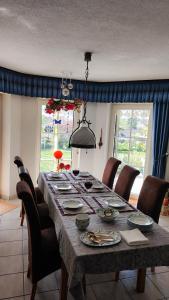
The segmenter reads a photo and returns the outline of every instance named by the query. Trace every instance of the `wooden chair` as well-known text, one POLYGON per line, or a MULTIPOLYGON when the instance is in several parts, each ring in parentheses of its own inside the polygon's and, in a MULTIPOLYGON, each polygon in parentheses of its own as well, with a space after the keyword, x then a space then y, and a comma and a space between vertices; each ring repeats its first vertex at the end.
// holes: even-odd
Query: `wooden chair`
POLYGON ((103 173, 102 182, 111 189, 112 189, 113 186, 114 180, 118 167, 121 163, 121 161, 113 157, 110 157, 107 162, 103 173))
MULTIPOLYGON (((19 169, 19 167, 23 167, 24 166, 22 158, 20 156, 16 155, 14 158, 14 163, 19 169)), ((23 226, 24 218, 24 208, 22 204, 21 206, 20 215, 21 221, 20 225, 23 226)))
POLYGON ((26 214, 27 219, 28 231, 28 247, 29 245, 28 254, 28 269, 27 276, 31 279, 32 285, 31 300, 34 300, 37 287, 37 282, 51 273, 61 268, 61 259, 59 251, 59 247, 54 227, 41 230, 40 223, 38 212, 33 200, 33 197, 30 189, 27 183, 23 181, 19 181, 16 188, 18 197, 22 200, 26 214))
POLYGON ((130 166, 126 165, 125 165, 121 171, 117 180, 114 191, 124 199, 127 201, 129 200, 131 190, 135 179, 140 173, 138 170, 130 166))
MULTIPOLYGON (((26 182, 28 185, 31 191, 33 198, 34 203, 39 214, 40 220, 41 228, 45 228, 54 226, 54 224, 52 220, 49 216, 49 211, 47 203, 45 203, 43 195, 40 190, 39 188, 34 188, 34 186, 30 175, 27 169, 22 166, 18 168, 19 176, 21 180, 26 182)), ((22 219, 23 221, 25 213, 23 209, 22 214, 23 212, 22 219)))
MULTIPOLYGON (((166 181, 162 179, 152 176, 147 176, 144 181, 138 198, 138 202, 137 207, 140 211, 149 216, 152 217, 155 222, 158 223, 161 209, 163 201, 165 194, 169 188, 169 182, 166 181)), ((145 284, 146 269, 140 269, 138 270, 137 281, 137 291, 140 292, 144 292, 145 284)), ((116 272, 115 277, 116 282, 119 278, 119 272, 116 272)), ((154 271, 154 267, 150 269, 152 269, 152 271, 154 271)))

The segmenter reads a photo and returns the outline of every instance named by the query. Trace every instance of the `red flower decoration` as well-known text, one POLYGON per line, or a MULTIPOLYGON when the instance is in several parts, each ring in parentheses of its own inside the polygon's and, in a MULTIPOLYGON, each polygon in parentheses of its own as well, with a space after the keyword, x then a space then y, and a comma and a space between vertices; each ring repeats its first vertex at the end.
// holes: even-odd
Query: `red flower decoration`
POLYGON ((62 169, 60 170, 64 169, 65 166, 64 163, 60 163, 58 167, 60 168, 58 169, 62 169))
POLYGON ((65 170, 70 170, 71 167, 70 164, 66 164, 65 166, 65 170))
POLYGON ((59 160, 60 159, 61 159, 63 155, 62 151, 58 150, 56 150, 53 155, 54 155, 55 158, 59 160))

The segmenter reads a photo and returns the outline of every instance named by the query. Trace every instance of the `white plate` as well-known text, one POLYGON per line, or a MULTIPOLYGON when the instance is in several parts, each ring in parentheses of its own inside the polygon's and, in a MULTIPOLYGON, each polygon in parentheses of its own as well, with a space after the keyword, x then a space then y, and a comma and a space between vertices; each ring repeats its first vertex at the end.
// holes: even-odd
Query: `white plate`
POLYGON ((94 184, 93 184, 92 188, 95 189, 104 189, 104 186, 102 184, 98 183, 94 184))
POLYGON ((134 225, 143 226, 151 226, 153 223, 153 219, 150 217, 142 213, 133 213, 131 214, 130 214, 128 218, 128 222, 134 225))
POLYGON ((82 177, 89 177, 91 175, 87 172, 80 172, 79 176, 82 177))
POLYGON ((120 199, 113 199, 113 198, 109 200, 104 201, 106 202, 104 203, 111 207, 116 208, 122 208, 126 206, 126 203, 120 199))
POLYGON ((54 187, 58 190, 65 191, 73 189, 71 188, 73 187, 69 184, 61 184, 59 185, 55 185, 54 187))
POLYGON ((67 200, 63 202, 63 207, 66 209, 77 209, 83 207, 83 205, 79 200, 69 199, 71 200, 67 200))
POLYGON ((48 173, 48 176, 52 178, 58 178, 62 177, 62 174, 56 173, 52 172, 54 173, 50 172, 52 173, 48 173))
MULTIPOLYGON (((96 243, 90 240, 88 236, 88 232, 86 232, 80 235, 80 239, 85 245, 93 247, 100 247, 111 246, 116 244, 120 242, 121 240, 121 235, 117 232, 115 232, 105 231, 101 233, 105 234, 109 234, 112 240, 113 241, 105 241, 107 242, 102 241, 101 243, 96 243)), ((101 232, 95 232, 95 234, 99 233, 101 232)))

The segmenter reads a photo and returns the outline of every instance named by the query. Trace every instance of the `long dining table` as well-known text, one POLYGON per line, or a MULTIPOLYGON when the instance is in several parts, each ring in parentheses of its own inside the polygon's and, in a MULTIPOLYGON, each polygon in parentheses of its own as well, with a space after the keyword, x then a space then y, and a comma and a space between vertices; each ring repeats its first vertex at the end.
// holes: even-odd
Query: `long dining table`
POLYGON ((82 243, 80 239, 81 231, 79 231, 75 223, 76 215, 80 213, 87 213, 90 218, 90 223, 87 230, 93 232, 98 230, 103 231, 121 231, 131 229, 127 222, 127 217, 137 209, 127 202, 125 207, 119 210, 119 215, 115 221, 107 223, 102 221, 96 213, 96 209, 105 206, 105 201, 111 198, 116 199, 120 197, 106 186, 97 190, 92 188, 89 190, 85 189, 84 181, 92 181, 94 184, 99 182, 95 177, 90 174, 86 177, 80 175, 74 176, 72 172, 60 173, 59 177, 53 178, 50 173, 40 173, 38 179, 38 185, 44 195, 44 199, 48 203, 50 215, 55 224, 56 233, 58 238, 61 257, 62 257, 62 277, 60 299, 67 300, 67 289, 71 293, 74 299, 81 300, 85 299, 83 284, 83 280, 86 274, 101 274, 109 272, 117 272, 121 270, 126 270, 139 269, 137 284, 137 288, 138 292, 144 292, 145 269, 149 267, 158 266, 165 266, 169 265, 169 233, 154 222, 152 230, 144 233, 150 242, 145 245, 129 246, 123 239, 118 244, 106 247, 89 247, 82 243), (78 199, 83 203, 83 207, 74 211, 63 208, 62 202, 69 199, 78 199), (65 182, 70 183, 71 190, 61 191, 54 187, 65 182))

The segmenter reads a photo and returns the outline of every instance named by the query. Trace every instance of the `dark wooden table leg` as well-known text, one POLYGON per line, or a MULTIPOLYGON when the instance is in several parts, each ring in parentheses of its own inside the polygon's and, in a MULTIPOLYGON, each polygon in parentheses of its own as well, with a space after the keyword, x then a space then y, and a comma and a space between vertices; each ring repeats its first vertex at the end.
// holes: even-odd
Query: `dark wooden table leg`
POLYGON ((62 261, 61 270, 61 280, 60 295, 60 300, 67 300, 68 286, 67 287, 68 278, 68 274, 64 263, 62 261))
POLYGON ((146 271, 146 269, 140 269, 138 270, 137 279, 137 285, 136 289, 138 293, 143 293, 145 288, 146 271))

